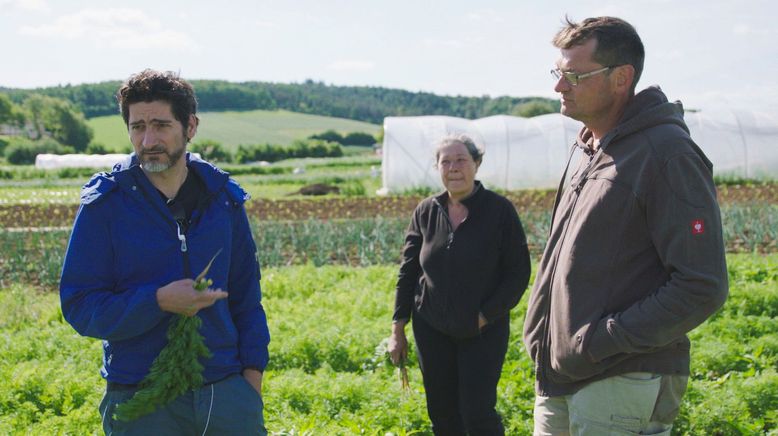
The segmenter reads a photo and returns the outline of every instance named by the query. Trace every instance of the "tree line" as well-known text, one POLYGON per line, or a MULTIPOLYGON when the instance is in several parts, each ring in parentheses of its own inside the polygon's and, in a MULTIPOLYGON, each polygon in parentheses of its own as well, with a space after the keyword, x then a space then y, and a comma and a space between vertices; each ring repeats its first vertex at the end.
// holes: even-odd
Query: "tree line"
MULTIPOLYGON (((192 80, 198 96, 199 111, 248 110, 287 110, 295 112, 343 118, 381 124, 385 116, 445 115, 474 119, 493 115, 506 114, 528 117, 559 111, 559 102, 545 98, 441 96, 430 93, 408 91, 378 87, 336 86, 310 80, 300 83, 286 84, 262 82, 230 82, 219 80, 192 80)), ((120 113, 114 95, 121 84, 118 80, 93 84, 65 85, 33 89, 0 88, 0 153, 10 164, 32 163, 38 153, 104 153, 108 151, 103 145, 92 142, 93 133, 86 121, 87 118, 120 113)), ((361 132, 353 132, 343 136, 333 131, 327 131, 300 141, 311 144, 301 148, 302 152, 323 153, 322 143, 369 146, 382 140, 361 132)), ((223 147, 210 144, 204 148, 223 161, 260 159, 272 161, 297 152, 280 152, 278 147, 267 145, 246 147, 234 156, 223 156, 223 147)), ((337 154, 339 149, 329 146, 325 155, 337 154)))
POLYGON ((93 132, 81 111, 72 103, 63 99, 35 93, 28 94, 17 104, 5 94, 0 93, 0 142, 0 155, 4 155, 7 161, 14 164, 33 162, 36 155, 42 153, 54 153, 59 154, 88 151, 93 137, 93 132))
MULTIPOLYGON (((379 124, 387 116, 446 115, 472 119, 501 114, 529 117, 559 111, 559 101, 544 98, 503 96, 497 97, 443 96, 425 92, 415 92, 381 87, 359 86, 337 86, 311 80, 290 84, 263 82, 231 82, 220 80, 191 80, 198 97, 200 111, 249 110, 286 110, 303 113, 344 118, 379 124)), ((30 94, 40 94, 69 101, 88 118, 119 113, 114 95, 121 84, 118 80, 93 84, 69 85, 31 89, 0 88, 0 92, 8 94, 12 101, 18 104, 28 98, 30 94)))
MULTIPOLYGON (((61 98, 34 93, 28 95, 17 105, 6 94, 0 93, 0 154, 9 164, 33 164, 37 155, 43 153, 63 154, 72 153, 103 154, 109 152, 104 145, 92 142, 93 133, 84 116, 73 103, 61 98)), ((202 154, 206 159, 223 163, 235 162, 240 163, 263 161, 273 162, 294 157, 337 157, 343 155, 342 145, 372 146, 377 140, 373 135, 361 132, 353 132, 343 135, 333 130, 328 130, 305 139, 299 139, 289 146, 270 144, 241 145, 233 156, 221 143, 211 140, 198 141, 190 146, 191 150, 202 154)))

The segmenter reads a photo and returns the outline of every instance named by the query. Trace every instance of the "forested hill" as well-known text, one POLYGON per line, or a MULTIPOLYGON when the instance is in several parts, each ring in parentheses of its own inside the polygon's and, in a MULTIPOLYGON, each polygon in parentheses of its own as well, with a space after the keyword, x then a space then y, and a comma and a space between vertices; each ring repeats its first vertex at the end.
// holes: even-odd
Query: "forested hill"
MULTIPOLYGON (((500 114, 531 116, 557 111, 560 105, 557 101, 543 98, 523 97, 490 97, 440 96, 435 94, 377 87, 337 86, 312 81, 296 84, 288 84, 261 82, 245 82, 239 83, 216 80, 192 80, 198 97, 200 111, 247 110, 259 109, 270 110, 282 109, 297 112, 351 119, 381 124, 385 116, 444 115, 462 117, 471 119, 500 114)), ((94 84, 70 85, 33 89, 0 88, 0 92, 6 93, 18 104, 33 92, 72 101, 88 118, 97 116, 117 114, 118 110, 114 95, 120 84, 119 80, 94 84)))

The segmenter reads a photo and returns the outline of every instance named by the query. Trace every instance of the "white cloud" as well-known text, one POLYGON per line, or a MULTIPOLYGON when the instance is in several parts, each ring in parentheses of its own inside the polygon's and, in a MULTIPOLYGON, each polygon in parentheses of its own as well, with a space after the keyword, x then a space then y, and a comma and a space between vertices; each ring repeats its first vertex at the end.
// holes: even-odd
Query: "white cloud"
POLYGON ((197 45, 186 33, 165 29, 159 20, 149 17, 142 11, 135 9, 85 9, 76 13, 62 16, 58 18, 52 23, 35 26, 23 26, 19 32, 24 35, 48 38, 87 39, 94 42, 97 46, 104 47, 128 49, 142 49, 160 47, 168 49, 182 49, 197 52, 197 45))
POLYGON ((465 42, 461 40, 451 39, 434 39, 428 38, 423 40, 424 45, 430 47, 435 47, 458 48, 462 48, 466 46, 465 42))
POLYGON ((371 71, 375 69, 375 63, 371 61, 353 60, 340 60, 329 64, 327 68, 332 70, 339 71, 359 71, 357 72, 371 71))
POLYGON ((439 48, 450 48, 459 49, 476 46, 484 41, 484 37, 473 37, 475 38, 455 39, 436 39, 428 38, 423 40, 423 44, 428 47, 439 48))
POLYGON ((49 12, 50 8, 46 0, 0 0, 0 8, 4 9, 9 8, 21 10, 40 12, 49 12))
POLYGON ((658 51, 655 55, 656 60, 664 62, 675 62, 683 60, 687 57, 686 53, 682 50, 678 49, 670 49, 672 50, 658 51))
POLYGON ((498 13, 492 9, 485 9, 478 11, 472 12, 467 14, 467 18, 471 21, 481 24, 487 24, 502 23, 506 20, 498 13))
POLYGON ((267 28, 272 29, 280 27, 277 22, 266 20, 257 20, 253 23, 256 24, 258 27, 263 28, 267 28))
POLYGON ((686 108, 700 109, 704 111, 723 110, 750 110, 769 113, 775 116, 776 112, 773 108, 778 97, 778 89, 768 80, 756 80, 754 84, 748 83, 737 84, 739 83, 732 81, 732 86, 717 89, 713 87, 704 90, 702 86, 693 89, 689 86, 684 87, 681 92, 672 98, 680 98, 686 108))
POLYGON ((751 26, 744 24, 740 23, 735 25, 732 30, 733 34, 737 35, 746 36, 765 36, 770 35, 771 31, 767 29, 756 29, 751 26))

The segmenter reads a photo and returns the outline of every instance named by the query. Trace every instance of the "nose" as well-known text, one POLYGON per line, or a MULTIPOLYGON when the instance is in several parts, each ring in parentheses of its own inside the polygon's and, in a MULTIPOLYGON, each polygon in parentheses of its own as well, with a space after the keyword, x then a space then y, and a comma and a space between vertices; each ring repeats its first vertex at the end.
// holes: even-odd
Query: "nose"
POLYGON ((157 145, 158 140, 153 128, 147 128, 144 132, 141 144, 144 148, 148 148, 157 145))
POLYGON ((439 164, 439 168, 445 172, 451 173, 450 172, 458 171, 459 169, 459 165, 458 165, 454 162, 449 162, 447 163, 441 163, 439 164))
POLYGON ((556 80, 557 81, 554 87, 554 91, 558 93, 562 93, 562 92, 570 90, 571 86, 570 83, 566 80, 564 76, 563 76, 556 80))

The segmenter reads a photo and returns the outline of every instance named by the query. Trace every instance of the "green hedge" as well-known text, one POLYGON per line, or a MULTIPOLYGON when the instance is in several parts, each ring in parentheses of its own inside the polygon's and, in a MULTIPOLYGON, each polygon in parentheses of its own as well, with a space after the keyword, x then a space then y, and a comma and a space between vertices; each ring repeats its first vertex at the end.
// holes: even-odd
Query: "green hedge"
POLYGON ((37 155, 46 153, 53 154, 65 154, 76 152, 72 147, 65 146, 50 138, 34 141, 29 140, 25 138, 12 138, 9 142, 4 151, 4 156, 9 163, 15 165, 27 165, 34 164, 37 155))
POLYGON ((319 157, 338 157, 343 156, 343 150, 341 145, 336 143, 312 139, 294 141, 290 146, 283 146, 271 144, 240 145, 234 159, 238 163, 243 163, 264 161, 271 162, 292 158, 319 157))

